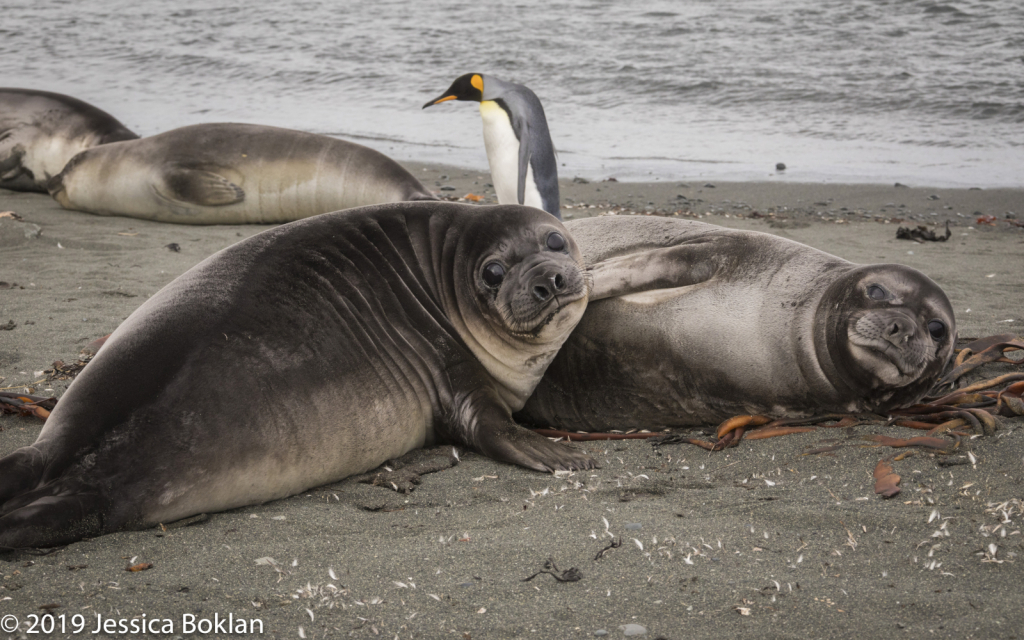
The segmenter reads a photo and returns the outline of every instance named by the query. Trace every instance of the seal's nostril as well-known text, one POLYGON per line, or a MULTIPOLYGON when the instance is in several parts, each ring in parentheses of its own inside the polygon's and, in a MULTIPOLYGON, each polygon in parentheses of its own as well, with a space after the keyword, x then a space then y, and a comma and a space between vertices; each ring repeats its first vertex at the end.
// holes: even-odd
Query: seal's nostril
POLYGON ((547 300, 551 297, 551 294, 547 287, 540 285, 536 285, 533 289, 533 294, 537 300, 543 302, 547 300))
POLYGON ((899 333, 900 329, 900 327, 898 323, 894 323, 891 327, 889 333, 890 336, 894 336, 899 333))
POLYGON ((565 279, 563 275, 559 273, 551 278, 552 283, 556 291, 564 290, 565 284, 565 279))

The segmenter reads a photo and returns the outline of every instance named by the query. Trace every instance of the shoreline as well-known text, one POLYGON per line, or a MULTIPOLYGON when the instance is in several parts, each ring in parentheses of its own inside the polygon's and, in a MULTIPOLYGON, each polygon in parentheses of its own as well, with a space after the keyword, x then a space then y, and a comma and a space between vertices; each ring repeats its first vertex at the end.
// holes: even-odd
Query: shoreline
MULTIPOLYGON (((736 634, 794 638, 869 636, 1019 638, 1024 624, 1024 568, 1024 417, 1004 419, 996 437, 969 440, 951 457, 919 451, 893 465, 903 478, 903 493, 887 501, 872 493, 874 465, 897 450, 867 447, 859 437, 872 432, 907 438, 910 431, 877 423, 756 441, 711 456, 698 448, 633 441, 583 443, 602 468, 565 477, 534 473, 463 452, 460 465, 428 476, 410 495, 344 480, 284 500, 218 513, 190 526, 116 533, 73 544, 50 555, 0 554, 0 614, 18 616, 23 634, 30 615, 134 620, 171 619, 179 635, 183 616, 260 619, 267 638, 359 637, 550 638, 622 637, 640 625, 648 638, 713 638, 736 634), (526 582, 550 557, 562 571, 577 567, 583 579, 564 583, 544 574, 526 582), (836 452, 804 455, 825 443, 842 445, 836 452), (152 563, 150 570, 126 572, 135 563, 152 563), (615 538, 622 544, 596 558, 615 538)), ((856 262, 897 262, 915 267, 936 280, 953 300, 961 338, 1024 332, 1020 295, 1024 288, 1024 209, 1024 190, 901 188, 883 185, 698 182, 574 182, 561 180, 564 218, 609 212, 676 215, 788 237, 856 262), (895 238, 897 227, 923 225, 942 232, 950 221, 950 241, 918 243, 895 238), (994 227, 976 220, 995 215, 994 227)), ((23 219, 0 218, 0 282, 0 321, 0 367, 0 385, 60 396, 69 382, 36 383, 56 359, 74 363, 82 346, 111 331, 159 288, 212 253, 269 226, 185 226, 64 211, 46 195, 0 191, 0 211, 14 211, 23 219)), ((455 198, 470 193, 493 197, 487 172, 403 162, 430 189, 455 198)), ((1 416, 0 456, 34 441, 43 424, 36 419, 1 416)), ((986 365, 985 377, 1012 370, 1010 365, 986 365)))

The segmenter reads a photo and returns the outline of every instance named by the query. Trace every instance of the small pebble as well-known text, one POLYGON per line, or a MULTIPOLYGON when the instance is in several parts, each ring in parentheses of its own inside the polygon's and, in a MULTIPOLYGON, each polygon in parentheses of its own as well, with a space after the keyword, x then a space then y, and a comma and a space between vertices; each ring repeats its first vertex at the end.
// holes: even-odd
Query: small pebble
POLYGON ((441 187, 440 188, 441 191, 456 191, 455 187, 449 186, 450 185, 446 185, 441 187))
POLYGON ((642 524, 640 523, 627 523, 625 526, 626 530, 638 530, 642 529, 642 524))
POLYGON ((635 624, 627 624, 618 628, 623 631, 625 637, 646 635, 647 629, 641 625, 635 624))
POLYGON ((776 170, 779 171, 783 171, 786 169, 786 165, 780 162, 775 165, 776 170))
POLYGON ((602 629, 598 629, 600 630, 595 631, 593 635, 596 637, 603 637, 609 635, 609 631, 602 629))

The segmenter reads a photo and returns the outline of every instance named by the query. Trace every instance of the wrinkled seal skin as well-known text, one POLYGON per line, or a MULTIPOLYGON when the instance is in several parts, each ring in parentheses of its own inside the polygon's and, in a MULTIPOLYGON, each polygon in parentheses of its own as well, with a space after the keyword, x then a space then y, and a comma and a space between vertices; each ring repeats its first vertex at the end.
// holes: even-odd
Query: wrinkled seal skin
POLYGON ((566 224, 593 270, 594 284, 587 313, 518 417, 528 423, 588 431, 716 423, 743 413, 798 417, 835 412, 883 411, 916 403, 935 382, 952 353, 956 332, 952 307, 941 289, 919 271, 896 264, 860 266, 798 243, 764 233, 727 229, 701 223, 671 219, 606 217, 573 221, 566 224), (929 323, 936 321, 945 326, 939 339, 932 338, 929 323))
POLYGON ((18 88, 0 88, 0 187, 13 190, 46 192, 48 180, 62 171, 68 161, 83 150, 99 145, 139 138, 110 114, 82 101, 62 94, 18 88))
POLYGON ((447 203, 403 203, 330 213, 265 231, 211 256, 155 294, 121 325, 62 397, 35 443, 0 460, 0 547, 48 546, 121 529, 144 527, 193 515, 270 501, 368 470, 410 450, 439 441, 459 442, 486 456, 543 471, 593 467, 588 455, 530 432, 511 421, 586 308, 587 291, 578 251, 558 221, 544 211, 518 206, 477 207, 447 203), (497 261, 508 272, 498 288, 482 280, 483 268, 497 261), (534 293, 556 279, 562 285, 542 302, 534 293), (565 248, 551 251, 546 238, 556 233, 564 236, 565 248))
POLYGON ((326 136, 273 127, 246 124, 217 123, 188 126, 143 139, 93 149, 75 156, 61 173, 48 183, 48 191, 63 207, 103 215, 116 215, 183 224, 207 224, 282 223, 345 208, 406 201, 436 200, 417 179, 391 158, 364 146, 326 136))

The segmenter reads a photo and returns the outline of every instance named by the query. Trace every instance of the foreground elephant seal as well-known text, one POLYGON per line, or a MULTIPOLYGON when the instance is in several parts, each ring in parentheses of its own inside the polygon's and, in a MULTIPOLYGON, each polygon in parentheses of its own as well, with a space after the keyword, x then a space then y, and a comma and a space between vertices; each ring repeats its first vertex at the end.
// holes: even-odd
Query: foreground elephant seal
POLYGON ((798 243, 764 233, 726 229, 702 223, 668 219, 603 217, 579 220, 567 224, 594 273, 594 285, 586 315, 558 355, 520 417, 534 423, 588 431, 713 423, 741 414, 796 417, 833 412, 884 411, 913 404, 929 390, 951 355, 956 333, 952 307, 942 290, 922 273, 902 265, 858 265, 798 243))
POLYGON ((13 190, 46 192, 47 181, 61 172, 68 161, 83 150, 99 145, 138 138, 138 136, 109 114, 80 100, 61 94, 19 88, 0 88, 0 187, 13 190))
POLYGON ((48 186, 49 192, 63 207, 103 215, 119 215, 173 223, 206 224, 282 223, 345 208, 405 201, 436 200, 417 179, 392 159, 367 147, 334 138, 287 129, 247 124, 203 124, 184 127, 143 139, 92 149, 76 156, 48 186))
POLYGON ((0 547, 47 546, 112 531, 174 521, 187 516, 273 500, 374 468, 387 460, 436 441, 455 441, 493 458, 544 471, 592 467, 594 461, 581 452, 528 431, 511 421, 586 308, 588 290, 579 266, 581 255, 559 222, 543 211, 519 206, 478 207, 445 203, 403 203, 331 213, 265 231, 215 254, 172 282, 140 307, 116 331, 63 396, 34 444, 0 460, 0 547))

